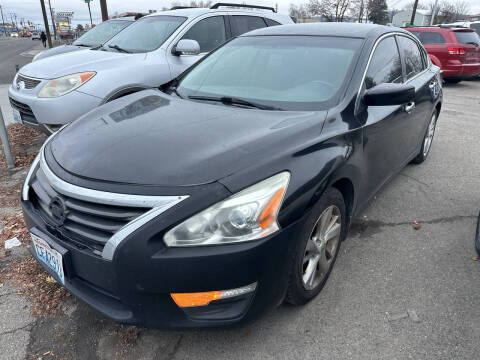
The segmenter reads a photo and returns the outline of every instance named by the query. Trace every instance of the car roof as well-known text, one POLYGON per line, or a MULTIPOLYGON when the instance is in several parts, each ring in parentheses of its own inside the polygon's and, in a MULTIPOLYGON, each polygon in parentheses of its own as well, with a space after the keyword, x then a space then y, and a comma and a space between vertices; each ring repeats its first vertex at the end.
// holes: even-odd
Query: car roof
POLYGON ((227 12, 230 14, 234 14, 253 15, 265 17, 273 19, 284 20, 290 16, 284 15, 271 11, 261 9, 249 8, 237 8, 225 6, 217 9, 203 8, 186 8, 170 10, 163 11, 147 15, 145 17, 150 17, 166 15, 171 16, 181 16, 189 18, 195 18, 202 15, 212 13, 223 13, 227 12))
POLYGON ((409 33, 397 27, 372 24, 352 23, 317 22, 319 23, 312 23, 292 24, 258 29, 240 36, 274 35, 291 35, 322 36, 353 37, 359 38, 376 37, 391 32, 400 32, 409 33))

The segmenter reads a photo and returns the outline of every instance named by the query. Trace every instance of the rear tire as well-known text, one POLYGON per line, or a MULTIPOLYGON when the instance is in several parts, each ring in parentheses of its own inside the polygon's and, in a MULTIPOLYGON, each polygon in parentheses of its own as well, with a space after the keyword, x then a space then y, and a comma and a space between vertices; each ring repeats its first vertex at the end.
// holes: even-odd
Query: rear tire
POLYGON ((430 121, 425 134, 422 142, 422 146, 419 153, 411 162, 415 164, 420 164, 424 162, 428 156, 433 140, 435 132, 437 119, 438 115, 435 110, 430 119, 430 121))
POLYGON ((341 193, 336 188, 329 188, 322 196, 313 208, 309 217, 305 223, 303 230, 297 239, 296 248, 292 255, 289 283, 285 302, 294 305, 303 305, 315 297, 323 288, 331 272, 338 254, 341 243, 346 235, 346 213, 344 199, 341 193))
POLYGON ((445 82, 449 84, 456 84, 462 81, 461 79, 449 78, 443 80, 445 81, 445 82))

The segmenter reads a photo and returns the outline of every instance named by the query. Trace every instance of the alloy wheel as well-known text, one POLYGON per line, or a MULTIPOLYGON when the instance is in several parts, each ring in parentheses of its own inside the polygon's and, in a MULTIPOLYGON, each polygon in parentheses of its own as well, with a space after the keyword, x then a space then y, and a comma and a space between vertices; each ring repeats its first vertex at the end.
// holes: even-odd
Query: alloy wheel
POLYGON ((303 285, 306 290, 311 290, 320 284, 331 268, 340 239, 342 222, 341 213, 338 207, 332 205, 324 210, 316 222, 308 239, 305 250, 303 260, 303 266, 302 279, 303 285))
POLYGON ((433 114, 427 130, 427 132, 424 139, 423 148, 423 153, 424 157, 426 157, 431 147, 435 131, 436 123, 436 114, 433 114))

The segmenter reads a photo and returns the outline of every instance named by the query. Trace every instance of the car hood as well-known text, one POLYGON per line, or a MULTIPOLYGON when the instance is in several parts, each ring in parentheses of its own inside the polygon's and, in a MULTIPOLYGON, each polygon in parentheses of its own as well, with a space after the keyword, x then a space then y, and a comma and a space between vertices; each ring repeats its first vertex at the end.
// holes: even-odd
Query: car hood
POLYGON ((142 53, 136 54, 129 54, 110 51, 93 50, 87 49, 58 55, 39 60, 26 65, 20 70, 21 75, 42 79, 51 79, 75 73, 89 71, 100 71, 104 69, 110 69, 116 67, 123 67, 135 60, 140 60, 145 58, 146 54, 142 53))
POLYGON ((83 50, 87 49, 85 47, 70 45, 65 44, 65 45, 58 46, 41 52, 35 59, 35 61, 37 61, 51 56, 68 53, 70 52, 83 50))
POLYGON ((146 90, 116 100, 91 111, 64 129, 50 142, 48 147, 57 163, 64 169, 74 175, 89 179, 120 183, 167 186, 188 186, 210 183, 232 174, 251 165, 272 161, 291 146, 295 146, 320 133, 326 112, 265 111, 190 101, 166 95, 156 90, 146 90))

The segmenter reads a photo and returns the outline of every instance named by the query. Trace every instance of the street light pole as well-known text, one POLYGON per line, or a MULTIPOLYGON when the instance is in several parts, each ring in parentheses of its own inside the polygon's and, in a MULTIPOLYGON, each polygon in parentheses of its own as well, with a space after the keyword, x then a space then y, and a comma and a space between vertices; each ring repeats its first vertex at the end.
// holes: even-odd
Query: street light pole
POLYGON ((93 27, 93 23, 92 18, 90 6, 90 1, 87 2, 90 18, 91 23, 91 27, 93 27))
POLYGON ((49 46, 49 48, 52 48, 52 43, 50 33, 47 16, 44 0, 40 0, 41 7, 42 9, 42 13, 44 21, 45 28, 46 32, 47 39, 49 46))

